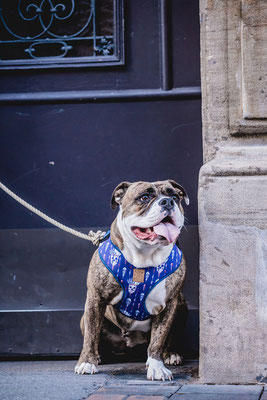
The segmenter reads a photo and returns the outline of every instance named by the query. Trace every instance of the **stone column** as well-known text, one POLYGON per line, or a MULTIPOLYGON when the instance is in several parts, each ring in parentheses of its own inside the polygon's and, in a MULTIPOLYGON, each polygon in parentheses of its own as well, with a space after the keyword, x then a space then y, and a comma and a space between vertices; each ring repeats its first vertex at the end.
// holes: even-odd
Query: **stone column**
POLYGON ((242 383, 267 382, 267 0, 200 0, 201 38, 201 55, 203 131, 204 165, 200 171, 199 188, 200 260, 200 380, 204 383, 242 383))

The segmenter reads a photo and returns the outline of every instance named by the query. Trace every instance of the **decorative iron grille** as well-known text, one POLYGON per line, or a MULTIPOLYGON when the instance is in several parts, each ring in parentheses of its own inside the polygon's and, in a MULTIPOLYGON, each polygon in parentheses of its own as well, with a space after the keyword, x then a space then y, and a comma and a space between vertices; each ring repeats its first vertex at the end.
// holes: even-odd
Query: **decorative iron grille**
POLYGON ((76 64, 80 66, 87 65, 123 63, 122 18, 122 0, 0 0, 0 68, 20 67, 55 66, 76 64))

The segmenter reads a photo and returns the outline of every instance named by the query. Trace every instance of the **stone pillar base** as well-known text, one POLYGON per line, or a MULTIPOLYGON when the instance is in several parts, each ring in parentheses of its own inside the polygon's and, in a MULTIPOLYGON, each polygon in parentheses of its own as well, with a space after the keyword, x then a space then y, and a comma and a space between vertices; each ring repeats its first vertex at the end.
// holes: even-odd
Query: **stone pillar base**
POLYGON ((267 222, 267 147, 260 144, 228 144, 220 148, 215 158, 203 166, 200 172, 199 189, 200 258, 200 379, 202 383, 219 383, 223 384, 240 383, 267 382, 267 222))

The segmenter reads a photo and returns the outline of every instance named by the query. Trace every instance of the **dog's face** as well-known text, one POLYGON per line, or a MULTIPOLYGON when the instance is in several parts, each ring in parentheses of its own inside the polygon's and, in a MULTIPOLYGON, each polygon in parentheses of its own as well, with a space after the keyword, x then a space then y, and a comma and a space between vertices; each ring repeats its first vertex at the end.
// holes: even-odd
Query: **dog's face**
POLYGON ((135 183, 123 182, 115 188, 112 197, 112 208, 120 207, 120 211, 118 217, 119 226, 122 236, 126 235, 129 239, 133 240, 139 245, 165 246, 175 242, 179 235, 184 222, 184 215, 182 205, 182 199, 189 205, 189 199, 183 187, 172 180, 149 183, 140 181, 135 183))

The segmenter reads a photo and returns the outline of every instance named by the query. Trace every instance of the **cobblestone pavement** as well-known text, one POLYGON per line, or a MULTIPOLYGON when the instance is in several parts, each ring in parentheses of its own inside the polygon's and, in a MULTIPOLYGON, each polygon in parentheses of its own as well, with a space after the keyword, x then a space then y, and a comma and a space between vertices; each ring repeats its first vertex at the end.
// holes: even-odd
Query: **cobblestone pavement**
POLYGON ((267 387, 264 392, 264 386, 258 385, 201 385, 197 383, 197 361, 186 361, 183 367, 171 367, 175 379, 171 382, 147 381, 144 363, 138 363, 103 365, 99 367, 100 373, 96 375, 77 375, 73 373, 76 361, 26 361, 16 362, 11 361, 0 363, 0 400, 102 400, 106 399, 111 400, 196 400, 205 400, 267 400, 267 387))

